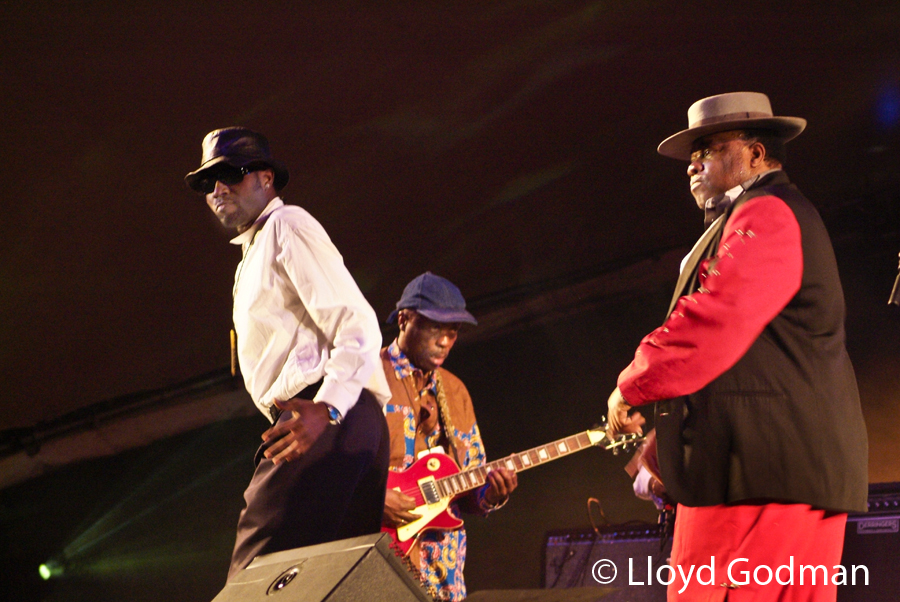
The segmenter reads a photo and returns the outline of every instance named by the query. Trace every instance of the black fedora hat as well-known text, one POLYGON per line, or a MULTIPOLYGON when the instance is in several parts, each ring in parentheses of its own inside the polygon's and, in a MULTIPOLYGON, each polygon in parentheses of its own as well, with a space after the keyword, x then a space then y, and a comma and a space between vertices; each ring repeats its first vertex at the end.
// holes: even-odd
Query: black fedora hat
POLYGON ((209 170, 223 164, 238 168, 265 165, 274 171, 274 188, 280 191, 289 181, 289 172, 284 164, 272 158, 267 138, 262 134, 243 127, 229 127, 215 130, 206 135, 202 143, 202 152, 201 165, 198 169, 187 174, 184 179, 189 188, 202 193, 201 182, 209 170))

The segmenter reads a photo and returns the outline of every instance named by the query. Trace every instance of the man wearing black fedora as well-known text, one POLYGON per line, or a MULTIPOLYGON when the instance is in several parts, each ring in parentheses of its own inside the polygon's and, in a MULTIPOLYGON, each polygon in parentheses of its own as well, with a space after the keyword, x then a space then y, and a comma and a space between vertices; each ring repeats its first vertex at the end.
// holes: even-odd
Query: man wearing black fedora
POLYGON ((279 194, 290 178, 286 166, 273 158, 264 135, 244 128, 232 127, 212 131, 203 139, 201 167, 184 177, 189 187, 204 196, 209 207, 225 226, 239 233, 230 243, 241 246, 243 255, 235 275, 233 315, 236 354, 245 385, 255 405, 273 425, 262 434, 263 443, 256 456, 256 470, 245 494, 246 505, 240 516, 229 580, 247 566, 256 556, 379 531, 386 484, 389 438, 382 408, 390 395, 380 364, 381 334, 374 311, 364 298, 322 226, 303 208, 285 205, 279 194))
POLYGON ((668 494, 678 502, 671 565, 698 572, 686 579, 678 572, 669 588, 669 600, 835 600, 847 513, 867 510, 867 440, 854 373, 845 348, 844 300, 831 242, 817 211, 784 174, 785 143, 804 131, 805 119, 774 116, 767 95, 740 91, 706 98, 694 103, 688 111, 689 127, 660 143, 658 153, 687 162, 691 193, 707 218, 708 228, 685 260, 665 323, 642 340, 630 365, 620 375, 607 407, 612 432, 637 431, 644 419, 630 408, 655 403, 659 467, 668 494), (815 579, 809 570, 801 577, 800 566, 820 567, 815 579))

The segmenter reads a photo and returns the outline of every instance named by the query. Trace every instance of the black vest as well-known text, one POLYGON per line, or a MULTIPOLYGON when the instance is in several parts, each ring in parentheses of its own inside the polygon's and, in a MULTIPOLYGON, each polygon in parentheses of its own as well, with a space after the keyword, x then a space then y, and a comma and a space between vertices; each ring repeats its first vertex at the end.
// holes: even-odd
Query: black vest
POLYGON ((769 194, 785 201, 801 226, 803 271, 801 289, 735 365, 697 393, 657 404, 656 421, 660 467, 669 495, 686 506, 705 506, 737 502, 771 501, 808 504, 814 507, 840 511, 865 511, 867 506, 867 439, 854 372, 845 348, 844 301, 831 241, 816 209, 789 181, 783 171, 768 174, 733 202, 706 245, 698 245, 689 259, 674 298, 696 291, 698 260, 716 254, 724 225, 736 208, 751 198, 769 194))

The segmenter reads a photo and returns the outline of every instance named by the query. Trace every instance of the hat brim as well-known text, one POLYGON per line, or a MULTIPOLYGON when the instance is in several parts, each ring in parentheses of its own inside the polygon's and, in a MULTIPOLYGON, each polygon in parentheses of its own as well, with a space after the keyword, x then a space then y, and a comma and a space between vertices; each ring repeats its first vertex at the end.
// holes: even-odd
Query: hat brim
MULTIPOLYGON (((429 319, 439 323, 467 323, 473 325, 477 325, 477 321, 472 314, 465 310, 450 310, 410 308, 429 319)), ((387 319, 386 323, 391 324, 396 324, 400 308, 392 312, 387 319)))
POLYGON ((711 134, 725 131, 756 128, 772 130, 784 143, 796 137, 805 129, 807 122, 804 118, 790 117, 766 117, 718 122, 684 130, 669 137, 660 143, 657 150, 659 154, 669 157, 682 160, 690 160, 693 144, 698 139, 711 134))
POLYGON ((197 192, 204 192, 199 188, 200 181, 204 178, 208 171, 222 164, 238 168, 245 167, 252 165, 264 165, 271 168, 275 175, 273 184, 277 192, 285 187, 289 180, 289 173, 285 165, 278 161, 272 160, 234 161, 225 156, 218 156, 205 163, 198 169, 187 174, 184 178, 185 183, 193 190, 197 192))

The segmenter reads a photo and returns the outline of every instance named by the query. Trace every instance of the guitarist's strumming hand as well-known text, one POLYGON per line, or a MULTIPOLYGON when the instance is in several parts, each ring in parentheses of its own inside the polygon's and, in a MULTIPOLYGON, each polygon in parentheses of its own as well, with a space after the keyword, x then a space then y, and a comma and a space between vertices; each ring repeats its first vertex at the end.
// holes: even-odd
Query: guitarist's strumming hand
POLYGON ((514 470, 510 470, 504 467, 492 470, 487 474, 488 487, 484 497, 485 501, 492 506, 499 506, 505 503, 508 499, 510 494, 517 486, 517 475, 514 470))
POLYGON ((416 508, 415 499, 395 489, 387 489, 383 514, 383 524, 390 527, 396 528, 418 519, 422 516, 408 511, 416 508))
POLYGON ((646 422, 641 414, 637 412, 629 415, 629 411, 633 408, 626 401, 617 386, 608 399, 608 417, 607 434, 611 440, 620 434, 625 433, 633 433, 642 434, 642 430, 641 426, 646 422))
POLYGON ((301 455, 307 452, 330 424, 330 415, 326 404, 297 398, 286 401, 275 401, 275 405, 280 409, 290 413, 290 417, 285 420, 280 420, 273 426, 263 433, 262 438, 264 442, 273 442, 264 455, 276 464, 298 459, 301 455))

